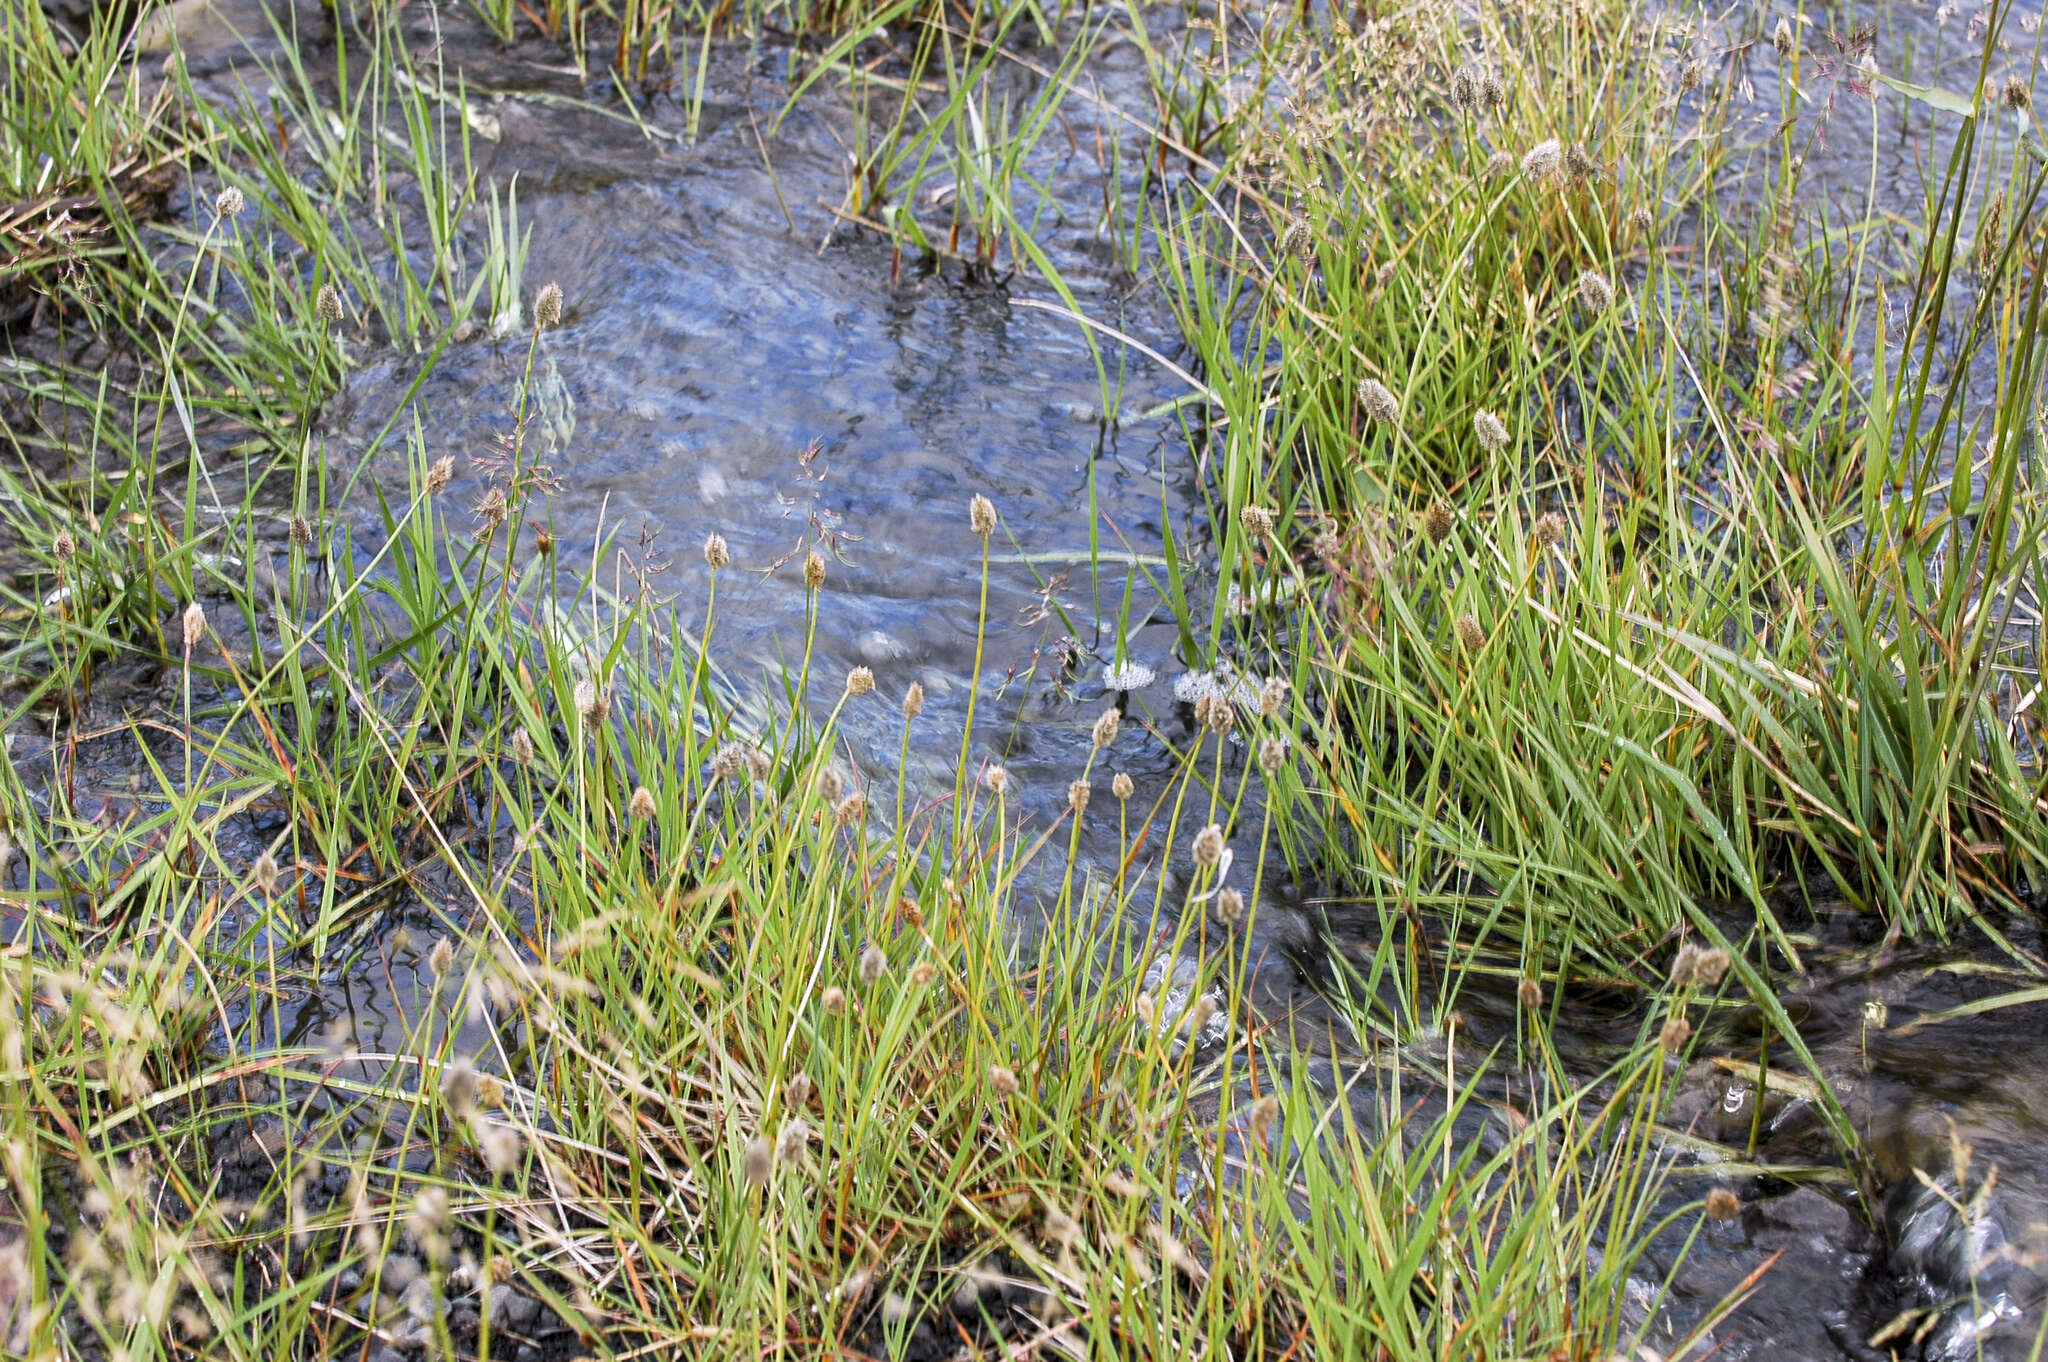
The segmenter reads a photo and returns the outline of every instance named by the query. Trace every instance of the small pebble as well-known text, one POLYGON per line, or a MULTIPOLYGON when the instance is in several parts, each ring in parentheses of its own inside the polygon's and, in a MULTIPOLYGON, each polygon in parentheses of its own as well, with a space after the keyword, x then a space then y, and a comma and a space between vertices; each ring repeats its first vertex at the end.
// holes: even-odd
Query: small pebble
POLYGON ((394 1254, 384 1259, 380 1280, 380 1289, 394 1294, 404 1292, 423 1272, 417 1260, 408 1255, 394 1254))
POLYGON ((495 1285, 489 1293, 488 1312, 494 1326, 523 1331, 530 1329, 540 1312, 541 1304, 537 1299, 520 1292, 509 1283, 495 1285))
POLYGON ((423 1324, 430 1324, 447 1312, 447 1305, 436 1289, 433 1280, 420 1276, 407 1286, 401 1297, 406 1312, 414 1319, 423 1324))

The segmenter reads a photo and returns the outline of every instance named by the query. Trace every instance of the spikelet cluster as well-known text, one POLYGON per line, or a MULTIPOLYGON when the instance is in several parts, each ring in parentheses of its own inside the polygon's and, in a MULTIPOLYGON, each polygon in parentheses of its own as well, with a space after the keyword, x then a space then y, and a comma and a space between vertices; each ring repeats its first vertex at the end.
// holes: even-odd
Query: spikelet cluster
POLYGON ((1386 385, 1376 378, 1368 377, 1360 381, 1357 391, 1360 408, 1371 421, 1381 424, 1398 424, 1401 418, 1401 409, 1399 399, 1386 385))
POLYGON ((1113 706, 1104 711, 1094 723, 1092 731, 1092 744, 1097 751, 1113 744, 1119 732, 1122 719, 1121 711, 1113 706))
POLYGON ((563 292, 558 283, 551 282, 542 287, 536 298, 534 306, 534 319, 537 329, 550 329, 560 324, 563 312, 563 292))
POLYGON ((1558 177, 1564 165, 1564 146, 1558 139, 1550 139, 1532 146, 1523 156, 1520 165, 1521 173, 1526 180, 1538 184, 1548 184, 1558 177))
POLYGON ((1674 960, 1669 981, 1675 989, 1696 986, 1710 988, 1717 986, 1725 975, 1731 963, 1729 952, 1719 947, 1703 948, 1689 942, 1681 948, 1674 960))

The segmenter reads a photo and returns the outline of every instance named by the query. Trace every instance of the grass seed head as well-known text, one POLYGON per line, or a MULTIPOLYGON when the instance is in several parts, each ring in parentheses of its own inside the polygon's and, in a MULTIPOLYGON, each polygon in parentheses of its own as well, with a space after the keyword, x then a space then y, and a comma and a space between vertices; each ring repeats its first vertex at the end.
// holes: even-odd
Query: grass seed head
POLYGON ((329 283, 321 286, 316 296, 316 315, 320 321, 331 325, 340 323, 344 319, 345 311, 341 294, 334 284, 329 283))
POLYGON ((1675 989, 1685 988, 1699 983, 1699 965, 1706 952, 1698 945, 1689 942, 1680 948, 1673 960, 1669 978, 1670 985, 1675 989))
MULTIPOLYGON (((487 1167, 495 1175, 504 1176, 516 1172, 523 1150, 523 1138, 514 1128, 501 1122, 479 1120, 473 1124, 473 1132, 481 1155, 487 1167)), ((494 1270, 501 1261, 510 1269, 510 1259, 500 1258, 493 1261, 494 1270)))
POLYGON ((182 640, 185 651, 189 653, 205 635, 206 627, 206 615, 203 607, 198 601, 192 601, 184 610, 181 617, 182 640))
POLYGON ((1439 500, 1431 503, 1423 514, 1422 528, 1432 544, 1441 544, 1450 538, 1455 528, 1455 512, 1446 502, 1439 500))
POLYGON ((1071 782, 1068 791, 1068 804, 1071 811, 1078 816, 1086 811, 1092 792, 1092 787, 1085 778, 1078 778, 1071 782))
POLYGON ((1246 1124, 1251 1133, 1262 1141, 1277 1124, 1281 1115, 1281 1105, 1276 1095, 1268 1094, 1261 1097, 1251 1105, 1247 1113, 1246 1124))
POLYGON ((1669 1054, 1676 1055, 1683 1051, 1691 1036, 1692 1028, 1688 1020, 1682 1016, 1674 1016, 1666 1018, 1660 1028, 1658 1042, 1661 1048, 1669 1054))
POLYGON ((1460 113, 1472 113, 1478 110, 1480 79, 1479 73, 1472 65, 1465 65, 1453 72, 1449 88, 1449 101, 1452 108, 1460 113))
POLYGON ((1564 162, 1564 146, 1558 139, 1549 139, 1530 148, 1523 156, 1520 165, 1522 175, 1532 183, 1546 184, 1559 174, 1564 162))
POLYGON ((997 523, 996 511, 991 500, 985 495, 978 493, 970 501, 970 525, 974 533, 984 541, 988 540, 995 530, 997 523))
POLYGON ((906 690, 901 704, 902 712, 906 720, 914 720, 921 714, 925 703, 925 692, 921 683, 913 681, 906 690))
POLYGON ((266 849, 257 856, 251 866, 250 874, 252 883, 267 898, 275 898, 280 884, 280 869, 273 855, 266 849))
POLYGON ((1485 647, 1487 639, 1486 630, 1474 614, 1464 613, 1456 617, 1454 628, 1460 642, 1467 650, 1476 653, 1485 647))
POLYGON ((536 298, 534 306, 534 319, 537 329, 550 329, 560 324, 563 313, 563 292, 558 283, 551 282, 543 286, 536 298))
POLYGON ((1120 802, 1128 800, 1134 792, 1134 784, 1131 777, 1127 773, 1119 771, 1113 775, 1111 783, 1111 792, 1120 802))
POLYGON ((437 1233, 444 1229, 448 1222, 449 1212, 448 1196, 445 1188, 438 1186, 428 1186, 420 1191, 415 1198, 409 1223, 416 1235, 422 1232, 437 1233))
POLYGON ((443 1100, 452 1116, 459 1121, 467 1121, 476 1109, 478 1090, 478 1075, 473 1065, 468 1059, 458 1059, 443 1068, 440 1089, 443 1100))
POLYGON ((808 1106, 812 1093, 812 1081, 807 1072, 799 1070, 788 1082, 786 1090, 787 1105, 793 1109, 802 1110, 808 1106))
POLYGON ((1604 175, 1604 169, 1600 162, 1580 145, 1574 143, 1564 151, 1564 169, 1569 179, 1575 184, 1584 185, 1596 182, 1604 175))
POLYGON ((1246 534, 1256 539, 1268 536, 1272 533, 1275 523, 1274 513, 1269 509, 1248 503, 1241 509, 1239 518, 1241 527, 1246 534))
POLYGON ((843 1014, 846 1009, 847 998, 843 989, 835 985, 824 989, 820 996, 821 1003, 827 1013, 833 1015, 843 1014))
POLYGON ((773 759, 767 751, 759 747, 750 746, 743 749, 743 759, 750 775, 754 780, 765 784, 773 773, 773 759))
POLYGON ((1122 718, 1121 712, 1113 706, 1104 711, 1094 723, 1092 733, 1092 742, 1095 749, 1099 750, 1110 746, 1115 740, 1119 731, 1122 718))
POLYGON ((704 559, 711 570, 715 572, 729 565, 731 558, 728 544, 724 537, 714 531, 704 540, 703 551, 704 559))
POLYGON ((1561 543, 1566 536, 1567 526, 1565 519, 1560 513, 1553 511, 1544 514, 1537 519, 1531 530, 1532 539, 1539 549, 1549 549, 1561 543))
POLYGON ((426 482, 426 491, 429 496, 437 496, 447 488, 452 480, 454 469, 454 459, 450 456, 443 456, 432 464, 428 471, 426 482))
POLYGON ((820 768, 816 780, 816 787, 819 795, 828 804, 836 804, 841 798, 843 791, 843 780, 837 769, 829 764, 820 768))
POLYGON ((61 562, 68 562, 77 555, 77 541, 69 529, 59 529, 53 540, 52 547, 55 557, 61 562))
POLYGON ((1710 988, 1718 985, 1730 966, 1732 957, 1722 948, 1705 948, 1689 943, 1681 948, 1674 960, 1669 981, 1675 989, 1695 985, 1710 988))
POLYGON ((1509 432, 1500 418, 1490 411, 1481 410, 1474 413, 1473 421, 1475 437, 1483 449, 1490 453, 1496 453, 1504 449, 1509 441, 1509 432))
POLYGON ((1383 424, 1398 424, 1401 418, 1401 410, 1398 398, 1385 384, 1373 377, 1366 377, 1359 382, 1357 394, 1361 409, 1372 422, 1383 424))
POLYGON ((1625 226, 1630 235, 1637 237, 1648 237, 1655 229, 1655 214, 1647 205, 1639 204, 1630 210, 1625 220, 1625 226))
POLYGON ((865 666, 857 666, 849 670, 845 683, 845 694, 850 697, 861 697, 873 691, 875 683, 871 669, 865 666))
POLYGON ((1773 29, 1772 44, 1780 58, 1789 58, 1796 49, 1797 43, 1791 23, 1787 17, 1781 15, 1773 29))
POLYGON ((1197 865, 1204 868, 1212 868, 1220 863, 1225 846, 1224 833, 1219 824, 1211 823, 1198 832, 1191 843, 1192 856, 1197 865))
POLYGON ((2001 92, 2001 102, 2007 110, 2019 113, 2027 112, 2031 107, 2031 88, 2023 79, 2016 75, 2005 80, 2001 92))
POLYGON ((929 987, 937 975, 937 966, 929 960, 920 960, 914 965, 909 973, 909 979, 913 988, 921 990, 929 987))
POLYGON ((289 536, 292 543, 302 550, 309 550, 313 544, 313 535, 312 528, 306 517, 300 514, 293 514, 289 522, 289 536))
POLYGON ((858 971, 861 983, 866 986, 872 986, 878 982, 886 972, 888 967, 888 958, 878 944, 870 943, 864 950, 859 960, 858 971))
POLYGON ((986 788, 999 800, 1004 798, 1009 790, 1010 778, 1006 767, 999 765, 990 765, 984 773, 983 782, 986 788))
POLYGON ((1504 150, 1495 150, 1482 165, 1479 174, 1482 179, 1493 181, 1503 179, 1514 171, 1516 163, 1512 155, 1504 150))
POLYGON ((1269 777, 1278 773, 1286 764, 1289 746, 1287 738, 1271 735, 1260 742, 1258 750, 1258 763, 1262 772, 1269 777))
POLYGON ((657 809, 655 797, 647 787, 641 785, 634 788, 629 800, 629 815, 635 822, 650 822, 656 817, 657 809))
POLYGON ((1246 905, 1242 893, 1233 888, 1224 888, 1217 895, 1215 901, 1215 911, 1218 921, 1229 927, 1235 927, 1244 920, 1246 913, 1246 905))
POLYGON ((728 779, 740 773, 746 766, 746 749, 737 741, 728 741, 718 748, 711 761, 711 771, 714 781, 728 779))
POLYGON ((1504 106, 1507 96, 1505 84, 1499 74, 1488 67, 1481 72, 1478 93, 1478 102, 1482 111, 1491 112, 1504 106))
POLYGON ((1000 1064, 992 1064, 987 1071, 990 1088, 1000 1099, 1016 1095, 1021 1089, 1021 1084, 1015 1072, 1008 1067, 1000 1064))
POLYGON ((230 186, 221 190, 214 198, 214 210, 217 217, 223 219, 230 219, 239 215, 245 208, 245 197, 238 187, 230 186))
POLYGON ((453 966, 454 950, 452 943, 446 936, 437 936, 429 951, 427 961, 430 972, 438 979, 448 975, 453 966))
POLYGON ((801 1157, 808 1145, 810 1134, 808 1122, 803 1117, 795 1117, 785 1122, 778 1138, 776 1153, 778 1162, 793 1163, 801 1157))
POLYGON ((1544 1003, 1544 991, 1539 980, 1533 977, 1524 977, 1518 985, 1518 999, 1523 1007, 1531 1011, 1539 1009, 1544 1003))
POLYGON ((858 792, 850 793, 834 807, 833 814, 835 823, 842 828, 852 828, 863 821, 866 811, 866 801, 863 795, 858 792))
POLYGON ((574 693, 574 702, 578 713, 588 726, 595 727, 603 723, 608 713, 609 697, 598 686, 594 678, 587 676, 578 680, 574 693))
POLYGON ((473 505, 472 512, 479 525, 478 538, 482 539, 489 538, 504 521, 508 513, 508 503, 503 489, 493 486, 473 505))
POLYGON ((1576 285, 1576 294, 1584 306, 1592 313, 1599 314, 1609 311, 1614 306, 1615 296, 1613 285, 1605 275, 1597 270, 1588 269, 1580 275, 1576 285))
POLYGON ((1740 1200, 1733 1191, 1725 1187, 1716 1187, 1707 1194, 1704 1207, 1706 1215, 1711 1219, 1718 1222, 1730 1221, 1740 1214, 1741 1207, 1740 1200))
POLYGON ((535 752, 531 737, 524 728, 514 730, 509 742, 509 749, 512 759, 516 765, 523 768, 530 766, 534 758, 535 752))
POLYGON ((823 587, 826 577, 826 567, 825 558, 814 548, 807 553, 804 568, 804 581, 807 590, 816 591, 823 587))
POLYGON ((1290 684, 1285 678, 1274 676, 1267 679, 1260 688, 1259 711, 1262 717, 1271 718, 1277 716, 1285 705, 1290 684))
POLYGON ((763 1136, 757 1134, 747 1142, 743 1152, 743 1175, 748 1185, 756 1189, 761 1189, 766 1187, 773 1173, 775 1154, 774 1146, 763 1136))

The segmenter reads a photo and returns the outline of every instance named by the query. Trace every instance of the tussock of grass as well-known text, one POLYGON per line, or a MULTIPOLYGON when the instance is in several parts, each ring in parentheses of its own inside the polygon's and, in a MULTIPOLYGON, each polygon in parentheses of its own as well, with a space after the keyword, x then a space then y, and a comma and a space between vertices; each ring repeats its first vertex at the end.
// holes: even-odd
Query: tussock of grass
POLYGON ((2039 273, 2010 268, 2038 248, 2037 177, 2020 161, 1998 189, 2020 213, 1986 219, 1969 291, 1955 226, 2002 154, 1961 121, 1922 235, 1902 259, 1878 245, 1879 222, 1824 233, 1800 219, 1797 165, 1767 160, 1758 225, 1746 231, 1728 219, 1726 90, 1698 86, 1699 40, 1622 6, 1556 5, 1462 18, 1428 5, 1384 15, 1364 33, 1295 31, 1240 55, 1215 78, 1294 90, 1291 120, 1254 101, 1224 123, 1228 178, 1257 188, 1231 199, 1211 188, 1169 222, 1167 284, 1214 395, 1223 573, 1251 599, 1278 586, 1324 601, 1296 678, 1318 699, 1320 789, 1281 825, 1296 858, 1382 902, 1461 902, 1539 957, 1576 956, 1608 972, 1638 967, 1699 918, 1701 898, 1745 900, 1780 948, 1779 895, 1849 898, 1915 935, 1990 920, 2023 902, 2047 848, 2032 733, 2006 717, 2032 665, 2026 583, 2039 568, 2038 515, 2022 452, 2037 387, 2039 273), (1245 535, 1237 513, 1249 504, 1280 509, 1280 535, 1245 535), (1972 405, 1949 375, 1996 374, 1991 400, 1972 405), (1916 303, 1880 318, 1870 292, 1904 284, 1916 303), (1873 380, 1851 357, 1874 328, 1880 367, 1873 380))
MULTIPOLYGON (((1661 1116, 1677 1064, 1725 990, 1804 1055, 1765 972, 1798 963, 1788 899, 1845 895, 1905 937, 1989 925, 2038 877, 2044 842, 2034 730, 2012 697, 2031 678, 2039 516, 2029 466, 2041 295, 2036 172, 1964 117, 1909 251, 1895 255, 1880 227, 1807 222, 1788 139, 1737 216, 1744 171, 1702 36, 1604 2, 1173 24, 1140 12, 801 8, 787 22, 824 44, 793 87, 856 111, 846 217, 990 279, 1003 243, 1079 312, 1044 243, 1059 213, 1039 169, 1097 44, 1128 41, 1146 61, 1156 115, 1095 156, 1106 235, 1178 314, 1197 391, 1176 406, 1209 479, 1215 542, 1163 546, 1186 662, 1211 649, 1277 684, 1253 703, 1207 697, 1150 832, 1105 779, 1137 732, 1107 730, 1060 825, 1028 836, 965 734, 906 713, 904 743, 961 752, 951 799, 926 808, 839 729, 847 707, 893 704, 855 676, 825 714, 760 702, 813 694, 814 582, 793 675, 731 679, 718 665, 716 592, 690 620, 606 592, 638 568, 618 547, 576 569, 535 546, 547 489, 516 435, 477 507, 448 506, 449 454, 412 435, 406 486, 364 490, 311 439, 317 408, 366 350, 435 354, 463 325, 526 344, 528 382, 563 299, 526 285, 516 198, 472 173, 461 73, 418 67, 388 14, 341 13, 331 81, 287 38, 270 105, 207 103, 173 63, 158 102, 67 107, 69 167, 103 194, 175 108, 199 208, 156 228, 119 213, 94 292, 59 282, 57 318, 117 341, 126 364, 89 376, 43 357, 12 371, 34 419, 11 429, 0 506, 26 571, 0 601, 4 666, 35 678, 14 708, 63 738, 0 770, 0 1322, 30 1356, 348 1356, 381 1343, 472 1357, 540 1327, 596 1355, 900 1352, 936 1332, 977 1356, 1015 1345, 1093 1356, 1602 1356, 1634 1348, 1642 1246, 1702 1208, 1668 1193, 1661 1116), (1281 861, 1373 910, 1378 950, 1326 980, 1343 1034, 1309 1040, 1251 1007, 1243 948, 1281 861), (1661 996, 1633 1050, 1599 1074, 1568 1073, 1550 1040, 1564 994, 1593 974, 1661 996), (294 1004, 337 964, 372 961, 403 1020, 373 1053, 349 1029, 293 1034, 294 1004), (1459 1037, 1466 976, 1506 968, 1524 981, 1512 1090, 1459 1037), (176 680, 170 711, 98 732, 93 687, 137 663, 176 680), (76 743, 132 743, 144 784, 103 813, 75 797, 76 743), (384 496, 377 540, 351 542, 334 504, 384 496), (229 422, 249 428, 234 477, 198 456, 229 422), (1081 860, 1080 820, 1118 829, 1115 865, 1081 860), (1747 904, 1756 930, 1730 941, 1710 899, 1747 904)), ((669 60, 704 80, 673 34, 773 30, 784 13, 490 4, 481 17, 507 39, 529 25, 632 74, 669 60)), ((10 119, 47 106, 75 71, 131 76, 110 34, 64 58, 33 25, 8 27, 10 119)), ((1970 108, 1995 97, 1991 37, 1970 108)), ((954 508, 989 543, 997 507, 954 508)))
MULTIPOLYGON (((457 1348, 441 1321, 376 1316, 379 1264, 418 1257, 451 1297, 515 1281, 604 1348, 896 1347, 938 1307, 980 1347, 1039 1331, 1094 1351, 1161 1356, 1223 1343, 1258 1354, 1380 1346, 1421 1358, 1473 1328, 1524 1349, 1612 1346, 1626 1280, 1659 1184, 1641 1145, 1662 1102, 1663 1053, 1646 1045, 1593 1094, 1556 1072, 1538 1110, 1495 1108, 1450 1056, 1390 1047, 1321 1071, 1255 1047, 1240 977, 1216 964, 1179 992, 1144 980, 1201 929, 1201 901, 1168 901, 1153 870, 1114 886, 1070 873, 1056 902, 1027 909, 1016 897, 1019 868, 1048 842, 1017 840, 999 781, 963 791, 964 806, 883 826, 891 791, 838 765, 834 713, 742 733, 699 639, 634 611, 570 618, 543 605, 585 595, 547 556, 504 564, 532 492, 508 469, 505 516, 477 539, 445 531, 425 461, 379 552, 331 603, 225 623, 220 608, 181 611, 172 643, 191 713, 141 817, 108 834, 17 820, 27 917, 7 974, 9 1180, 32 1228, 42 1195, 83 1197, 87 1218, 65 1248, 30 1230, 49 1313, 26 1320, 30 1348, 189 1346, 248 1357, 371 1324, 381 1337, 457 1348), (278 1041, 307 947, 348 930, 389 890, 442 885, 447 938, 411 946, 435 983, 407 1016, 405 1048, 365 1054, 341 1031, 311 1047, 278 1041), (248 1172, 220 1154, 215 1129, 257 1121, 270 1161, 252 1206, 208 1191, 248 1172), (1031 1312, 954 1301, 993 1272, 1033 1284, 1031 1312), (260 803, 289 813, 288 831, 247 858, 238 816, 260 803), (1409 1081, 1451 1099, 1420 1110, 1402 1094, 1409 1081), (141 1197, 163 1208, 153 1224, 119 1210, 141 1197), (1046 918, 1022 949, 1013 924, 1029 912, 1046 918), (340 879, 373 886, 337 903, 340 879)), ((839 706, 889 703, 854 679, 839 706)), ((295 554, 286 592, 311 575, 295 554)))
POLYGON ((0 325, 22 322, 53 277, 78 271, 110 249, 114 227, 155 215, 176 178, 170 163, 179 141, 163 131, 167 101, 147 91, 122 52, 126 35, 110 22, 96 23, 87 35, 62 35, 38 4, 10 4, 4 69, 0 84, 0 253, 0 325))

